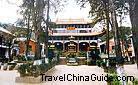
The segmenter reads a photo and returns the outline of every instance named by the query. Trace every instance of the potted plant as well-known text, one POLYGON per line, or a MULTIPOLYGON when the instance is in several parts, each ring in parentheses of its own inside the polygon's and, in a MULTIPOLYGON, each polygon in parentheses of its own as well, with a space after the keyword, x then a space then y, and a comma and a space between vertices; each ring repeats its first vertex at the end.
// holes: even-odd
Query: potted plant
POLYGON ((3 70, 7 70, 8 64, 6 62, 3 66, 3 70))
POLYGON ((9 68, 9 70, 13 70, 15 67, 15 65, 10 65, 9 68))

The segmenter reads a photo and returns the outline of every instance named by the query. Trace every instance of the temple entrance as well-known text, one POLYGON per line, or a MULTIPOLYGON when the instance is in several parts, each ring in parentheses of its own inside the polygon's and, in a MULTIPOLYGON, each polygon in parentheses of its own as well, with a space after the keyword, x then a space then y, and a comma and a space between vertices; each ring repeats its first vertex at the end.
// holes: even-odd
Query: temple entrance
POLYGON ((77 52, 77 43, 76 43, 72 41, 73 42, 69 42, 65 43, 65 52, 70 52, 68 53, 74 52, 72 53, 77 52))
POLYGON ((54 44, 57 50, 58 50, 62 51, 63 49, 63 43, 59 42, 55 42, 54 44))
POLYGON ((81 42, 80 44, 79 42, 79 51, 88 51, 89 43, 85 42, 81 42))

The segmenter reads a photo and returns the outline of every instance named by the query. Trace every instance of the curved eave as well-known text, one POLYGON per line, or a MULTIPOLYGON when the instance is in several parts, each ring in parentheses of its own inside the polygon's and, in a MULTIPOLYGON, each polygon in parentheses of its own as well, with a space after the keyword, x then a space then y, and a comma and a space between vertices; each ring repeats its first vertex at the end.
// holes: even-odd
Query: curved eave
POLYGON ((8 34, 13 35, 12 33, 5 29, 1 27, 0 28, 0 32, 8 34))

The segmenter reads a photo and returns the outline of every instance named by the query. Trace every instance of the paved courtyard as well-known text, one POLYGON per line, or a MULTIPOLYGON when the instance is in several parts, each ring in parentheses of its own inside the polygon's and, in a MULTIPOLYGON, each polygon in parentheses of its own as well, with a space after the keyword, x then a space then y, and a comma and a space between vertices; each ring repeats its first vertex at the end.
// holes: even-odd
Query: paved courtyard
MULTIPOLYGON (((92 76, 90 75, 95 74, 97 76, 102 76, 102 73, 104 76, 104 71, 100 68, 99 68, 96 66, 87 66, 83 65, 79 66, 70 66, 62 65, 59 65, 55 66, 55 68, 49 71, 46 75, 47 76, 61 76, 68 75, 69 73, 70 78, 69 76, 69 80, 71 79, 73 75, 76 76, 77 76, 76 80, 78 77, 79 76, 92 76)), ((55 80, 51 81, 46 81, 40 84, 32 84, 33 85, 106 85, 106 82, 104 81, 90 81, 92 80, 87 81, 83 81, 83 78, 81 81, 77 80, 74 81, 72 80, 73 81, 68 81, 66 78, 65 81, 59 81, 61 80, 53 81, 55 80)), ((18 71, 0 71, 0 85, 31 85, 31 84, 27 84, 15 83, 15 77, 20 75, 19 74, 19 73, 16 72, 18 71)))
POLYGON ((131 65, 124 65, 124 67, 125 71, 128 76, 133 76, 138 79, 138 72, 137 65, 135 64, 131 65))

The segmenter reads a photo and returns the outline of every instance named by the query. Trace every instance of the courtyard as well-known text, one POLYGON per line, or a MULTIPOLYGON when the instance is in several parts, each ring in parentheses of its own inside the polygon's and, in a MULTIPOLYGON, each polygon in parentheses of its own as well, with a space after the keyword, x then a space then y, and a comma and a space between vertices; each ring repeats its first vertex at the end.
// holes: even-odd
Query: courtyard
MULTIPOLYGON (((83 76, 89 76, 93 74, 95 74, 97 76, 101 76, 105 74, 103 70, 103 69, 100 68, 96 66, 88 66, 84 65, 78 66, 72 66, 62 65, 58 65, 48 71, 46 74, 48 76, 63 76, 64 74, 66 75, 71 74, 83 76)), ((106 85, 106 81, 96 81, 98 80, 93 81, 89 80, 91 81, 67 81, 69 80, 62 81, 56 80, 58 81, 45 81, 39 84, 32 84, 32 85, 84 85, 84 84, 87 85, 106 85)), ((1 77, 0 77, 0 81, 1 85, 31 85, 26 83, 15 83, 15 78, 20 75, 19 74, 16 70, 12 71, 0 71, 0 76, 3 76, 1 77)))

